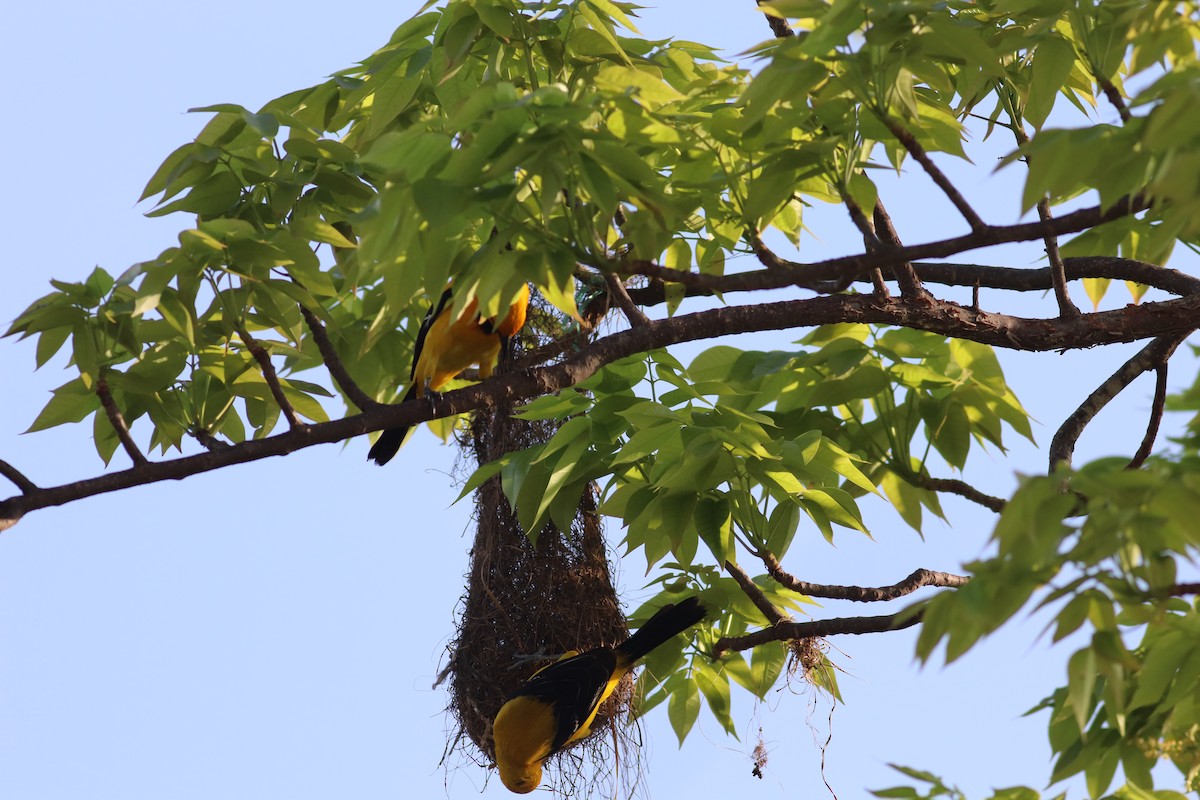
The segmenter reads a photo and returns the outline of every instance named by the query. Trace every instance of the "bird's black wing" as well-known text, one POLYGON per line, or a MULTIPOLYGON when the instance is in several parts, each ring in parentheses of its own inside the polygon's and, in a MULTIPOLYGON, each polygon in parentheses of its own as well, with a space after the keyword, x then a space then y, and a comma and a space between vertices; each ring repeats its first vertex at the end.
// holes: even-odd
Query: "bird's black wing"
POLYGON ((556 718, 556 733, 552 744, 551 755, 563 747, 571 736, 583 725, 599 702, 608 681, 617 665, 617 655, 609 648, 597 648, 553 663, 531 677, 518 692, 516 696, 531 696, 553 707, 556 718))
POLYGON ((410 371, 410 380, 415 379, 415 372, 428 332, 434 321, 444 310, 452 295, 451 287, 447 287, 442 294, 437 303, 432 306, 424 318, 420 327, 414 344, 412 364, 410 371))

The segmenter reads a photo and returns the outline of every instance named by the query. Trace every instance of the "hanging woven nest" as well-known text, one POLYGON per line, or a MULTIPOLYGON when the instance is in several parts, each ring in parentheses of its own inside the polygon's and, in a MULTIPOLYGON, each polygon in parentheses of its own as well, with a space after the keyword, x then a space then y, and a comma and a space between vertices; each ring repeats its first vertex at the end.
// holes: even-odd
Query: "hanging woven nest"
MULTIPOLYGON (((531 674, 568 650, 615 644, 627 638, 628 628, 614 589, 597 503, 599 493, 590 483, 581 494, 577 511, 568 531, 549 524, 532 544, 502 492, 499 475, 484 483, 475 494, 476 529, 461 620, 446 671, 450 684, 450 709, 460 729, 450 746, 489 764, 494 760, 491 724, 499 709, 531 674)), ((463 442, 479 465, 548 440, 556 432, 559 422, 513 419, 510 408, 494 407, 475 413, 463 442)), ((624 762, 613 749, 618 728, 610 724, 628 708, 633 688, 629 676, 601 709, 593 728, 598 734, 578 743, 598 774, 611 773, 612 765, 624 762)), ((556 324, 544 305, 532 311, 517 352, 527 352, 557 337, 543 333, 556 324)), ((581 763, 573 763, 570 770, 562 769, 559 784, 577 786, 581 763)), ((579 762, 579 750, 574 749, 559 755, 579 762)))

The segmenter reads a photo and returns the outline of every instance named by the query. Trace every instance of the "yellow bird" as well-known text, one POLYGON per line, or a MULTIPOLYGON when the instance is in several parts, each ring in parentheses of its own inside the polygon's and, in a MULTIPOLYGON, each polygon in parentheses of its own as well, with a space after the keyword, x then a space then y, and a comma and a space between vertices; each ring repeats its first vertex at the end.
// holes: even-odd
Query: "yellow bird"
MULTIPOLYGON (((450 308, 452 290, 448 287, 422 323, 415 346, 411 382, 402 402, 424 395, 426 389, 437 391, 472 365, 478 364, 480 378, 490 378, 502 347, 525 323, 529 298, 529 285, 524 285, 503 319, 479 317, 475 299, 471 300, 461 315, 452 314, 450 308)), ((382 466, 394 457, 408 436, 410 426, 384 430, 369 451, 368 458, 382 466)))
POLYGON ((691 597, 679 603, 664 606, 623 643, 614 648, 602 647, 583 652, 571 651, 559 660, 536 672, 498 712, 493 725, 496 762, 503 784, 514 793, 529 793, 540 784, 544 760, 570 744, 587 736, 600 706, 639 659, 704 618, 707 613, 697 597, 691 597))

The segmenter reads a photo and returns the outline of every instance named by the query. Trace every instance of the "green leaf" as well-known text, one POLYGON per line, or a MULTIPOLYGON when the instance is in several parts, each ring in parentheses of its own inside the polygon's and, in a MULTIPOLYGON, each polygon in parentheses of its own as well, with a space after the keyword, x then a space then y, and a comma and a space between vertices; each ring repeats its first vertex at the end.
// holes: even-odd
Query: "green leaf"
POLYGON ((701 705, 700 696, 696 682, 688 679, 684 673, 678 673, 666 683, 670 693, 668 704, 668 717, 671 724, 676 733, 681 746, 697 719, 701 705))
POLYGON ((24 433, 31 433, 68 423, 79 422, 100 408, 101 404, 96 394, 88 389, 81 378, 77 378, 54 390, 52 398, 43 409, 33 423, 24 433))
POLYGON ((162 216, 179 211, 184 211, 203 216, 214 216, 228 211, 239 200, 243 186, 241 181, 231 172, 223 171, 210 176, 194 186, 184 197, 152 210, 146 214, 152 217, 162 216))
POLYGON ((1076 723, 1081 731, 1086 729, 1088 720, 1093 712, 1092 702, 1097 673, 1097 665, 1095 655, 1091 648, 1084 648, 1072 655, 1068 663, 1068 705, 1072 708, 1076 723))
POLYGON ((736 726, 731 715, 731 699, 729 678, 720 662, 701 661, 693 673, 693 678, 704 697, 711 712, 728 734, 737 738, 736 726))
POLYGON ((1040 130, 1054 105, 1058 93, 1063 87, 1075 64, 1076 54, 1072 44, 1058 35, 1050 35, 1039 42, 1034 53, 1028 95, 1025 106, 1025 119, 1035 128, 1040 130))

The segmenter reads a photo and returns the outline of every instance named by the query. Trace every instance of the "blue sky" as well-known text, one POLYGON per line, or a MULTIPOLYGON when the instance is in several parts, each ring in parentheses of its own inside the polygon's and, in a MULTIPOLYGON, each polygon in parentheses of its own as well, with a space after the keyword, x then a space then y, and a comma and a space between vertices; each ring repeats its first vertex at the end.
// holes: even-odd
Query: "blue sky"
MULTIPOLYGON (((450 723, 444 692, 431 688, 455 625, 471 534, 469 504, 453 505, 455 452, 423 430, 385 470, 366 463, 366 438, 34 513, 0 538, 0 790, 14 800, 198 798, 355 798, 508 796, 482 768, 460 759, 440 764, 450 723)), ((419 6, 418 2, 294 3, 223 0, 194 4, 129 2, 116 7, 74 1, 7 8, 0 26, 0 67, 8 78, 0 143, 7 190, 0 195, 6 245, 0 320, 4 325, 47 288, 48 278, 82 279, 97 263, 115 274, 173 244, 185 218, 146 219, 134 200, 163 157, 198 131, 205 119, 185 109, 225 101, 253 107, 364 58, 419 6)), ((835 710, 824 776, 842 798, 901 782, 888 761, 939 771, 974 796, 1017 782, 1040 787, 1050 769, 1044 717, 1019 716, 1063 680, 1070 647, 1034 641, 1045 620, 1026 621, 997 635, 951 667, 913 664, 914 632, 831 639, 846 704, 835 710)), ((830 733, 829 703, 795 682, 759 706, 734 696, 741 741, 728 738, 706 715, 681 750, 660 707, 646 722, 644 768, 650 797, 747 791, 758 797, 821 798, 820 747, 830 733), (760 726, 771 753, 762 782, 750 776, 752 751, 760 726)), ((984 551, 991 515, 950 499, 946 504, 953 526, 930 524, 923 540, 879 507, 871 513, 874 541, 844 532, 832 549, 815 534, 786 567, 808 581, 890 584, 918 567, 953 571, 984 551)), ((72 481, 101 471, 86 424, 21 436, 56 386, 70 378, 62 358, 34 373, 33 343, 0 340, 0 455, 43 486, 72 481)), ((1058 423, 1129 354, 1113 350, 1004 358, 1005 369, 1047 443, 1058 423)), ((750 1, 669 3, 642 13, 644 35, 702 40, 735 54, 770 35, 750 1)), ((1143 378, 1085 435, 1076 453, 1079 461, 1136 448, 1153 385, 1143 378)), ((911 171, 891 208, 908 242, 944 237, 962 225, 911 171)), ((976 453, 968 476, 996 495, 1010 492, 1016 471, 1044 470, 1045 454, 1013 438, 1012 460, 976 453)), ((817 209, 809 219, 822 240, 805 244, 804 258, 855 251, 859 245, 839 211, 817 209)), ((989 221, 1016 220, 1016 172, 974 185, 989 221)), ((628 609, 645 597, 640 560, 617 567, 628 609)), ((796 337, 745 339, 752 347, 773 347, 796 337)), ((863 613, 830 601, 819 616, 863 613)), ((1031 298, 1024 312, 1049 309, 1046 299, 1031 298)))

